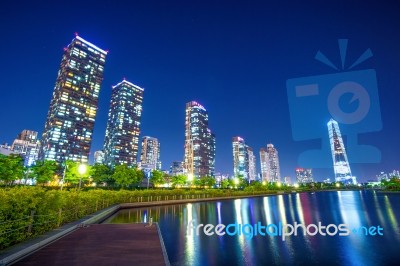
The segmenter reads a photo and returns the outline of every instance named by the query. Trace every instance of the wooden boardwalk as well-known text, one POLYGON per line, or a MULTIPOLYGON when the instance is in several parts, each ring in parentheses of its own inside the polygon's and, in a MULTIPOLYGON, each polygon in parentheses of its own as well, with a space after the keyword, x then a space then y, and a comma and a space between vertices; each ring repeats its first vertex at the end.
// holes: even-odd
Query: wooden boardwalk
POLYGON ((156 223, 149 227, 144 224, 94 224, 87 227, 83 227, 41 249, 16 263, 13 265, 98 265, 144 265, 148 266, 155 265, 164 265, 168 264, 168 259, 164 260, 162 239, 161 242, 156 223))

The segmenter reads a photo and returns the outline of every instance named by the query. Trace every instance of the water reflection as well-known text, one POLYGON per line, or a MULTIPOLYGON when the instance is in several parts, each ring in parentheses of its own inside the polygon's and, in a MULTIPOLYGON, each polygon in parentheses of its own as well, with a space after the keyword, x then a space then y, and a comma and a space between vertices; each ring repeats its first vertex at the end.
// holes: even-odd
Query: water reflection
POLYGON ((125 223, 146 222, 149 217, 153 217, 153 221, 159 222, 163 237, 171 263, 175 265, 243 265, 268 264, 306 264, 315 263, 331 265, 333 264, 366 265, 390 264, 394 259, 400 259, 400 253, 398 249, 400 238, 399 226, 400 212, 400 194, 390 194, 376 193, 369 191, 342 191, 338 192, 302 193, 265 197, 185 204, 123 210, 109 219, 107 223, 125 223), (295 236, 288 236, 283 242, 280 236, 255 236, 251 239, 246 239, 244 235, 236 236, 212 236, 187 234, 186 227, 191 220, 196 220, 197 223, 226 224, 232 223, 253 224, 260 222, 264 225, 275 223, 289 224, 300 223, 307 225, 320 222, 324 225, 346 223, 352 227, 381 225, 384 229, 384 236, 368 236, 361 234, 352 234, 348 236, 303 236, 302 232, 295 236))
MULTIPOLYGON (((195 243, 195 239, 197 239, 195 234, 195 230, 194 229, 190 232, 187 232, 186 235, 186 243, 185 247, 186 253, 185 251, 186 257, 185 261, 192 263, 194 260, 194 253, 195 243)), ((187 206, 187 215, 186 224, 188 224, 192 222, 194 220, 193 215, 193 207, 191 203, 188 203, 187 206)))

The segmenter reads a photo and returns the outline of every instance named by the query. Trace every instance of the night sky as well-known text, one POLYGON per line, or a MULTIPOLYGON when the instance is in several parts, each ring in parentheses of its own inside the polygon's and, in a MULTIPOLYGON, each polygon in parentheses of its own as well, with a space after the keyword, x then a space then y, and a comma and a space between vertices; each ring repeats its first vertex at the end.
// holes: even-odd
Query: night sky
MULTIPOLYGON (((381 171, 390 171, 400 168, 399 151, 400 49, 400 5, 375 3, 371 1, 259 1, 47 1, 2 1, 0 11, 0 85, 1 97, 0 120, 0 143, 11 143, 20 131, 27 128, 42 133, 63 50, 73 40, 75 31, 83 38, 110 52, 106 60, 104 80, 102 84, 91 152, 102 149, 112 86, 118 83, 124 78, 145 89, 141 134, 159 138, 161 145, 161 158, 164 169, 168 169, 172 161, 183 159, 185 108, 185 102, 196 100, 209 111, 209 128, 216 134, 216 172, 232 174, 233 166, 231 138, 240 135, 255 151, 259 173, 259 149, 272 142, 279 151, 282 176, 295 176, 294 169, 299 166, 297 159, 300 152, 320 145, 318 140, 293 141, 286 86, 287 79, 335 73, 339 73, 313 58, 319 49, 335 64, 341 65, 337 39, 349 39, 347 54, 348 62, 353 62, 369 47, 374 55, 354 69, 375 69, 377 75, 382 123, 382 131, 360 134, 360 141, 377 147, 382 153, 382 163, 370 164, 352 164, 352 171, 361 182, 372 178, 381 171)), ((333 168, 314 170, 317 181, 333 176, 333 168)))

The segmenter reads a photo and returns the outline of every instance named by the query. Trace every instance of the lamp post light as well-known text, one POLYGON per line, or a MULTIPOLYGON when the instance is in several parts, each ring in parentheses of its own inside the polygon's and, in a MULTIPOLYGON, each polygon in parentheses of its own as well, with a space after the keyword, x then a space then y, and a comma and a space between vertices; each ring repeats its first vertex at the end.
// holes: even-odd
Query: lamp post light
POLYGON ((239 182, 239 178, 235 177, 234 180, 235 187, 237 190, 239 182))
POLYGON ((78 171, 80 175, 79 184, 79 191, 81 188, 82 176, 86 173, 87 169, 87 166, 84 164, 80 164, 78 168, 78 171))
POLYGON ((191 184, 193 180, 193 173, 188 173, 187 179, 189 186, 190 188, 191 186, 191 184))

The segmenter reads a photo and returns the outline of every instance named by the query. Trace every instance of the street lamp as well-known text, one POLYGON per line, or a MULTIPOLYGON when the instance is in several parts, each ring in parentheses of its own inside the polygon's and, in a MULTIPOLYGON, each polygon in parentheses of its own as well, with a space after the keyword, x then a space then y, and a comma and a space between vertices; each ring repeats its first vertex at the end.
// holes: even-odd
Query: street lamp
POLYGON ((81 188, 82 176, 86 173, 87 169, 87 166, 84 164, 80 164, 78 168, 78 171, 80 175, 79 185, 79 189, 81 188))

